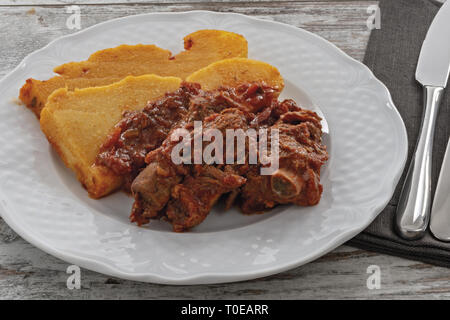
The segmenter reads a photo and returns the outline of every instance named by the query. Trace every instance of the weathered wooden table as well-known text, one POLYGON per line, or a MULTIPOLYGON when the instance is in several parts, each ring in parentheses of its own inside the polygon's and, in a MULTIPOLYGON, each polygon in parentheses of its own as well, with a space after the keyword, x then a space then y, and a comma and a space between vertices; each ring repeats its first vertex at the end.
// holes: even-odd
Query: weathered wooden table
MULTIPOLYGON (((139 299, 168 299, 172 298, 223 299, 258 298, 262 299, 335 298, 450 298, 450 270, 390 256, 355 249, 347 246, 343 246, 310 264, 276 275, 261 279, 239 283, 188 287, 167 286, 132 282, 108 277, 91 271, 82 270, 81 279, 82 286, 80 290, 69 290, 66 286, 68 264, 41 251, 21 239, 0 218, 0 299, 78 298, 111 299, 116 298, 139 299), (379 266, 381 273, 381 285, 379 289, 368 289, 367 280, 370 275, 367 268, 373 265, 379 266)), ((4 76, 18 64, 25 56, 56 38, 74 32, 66 27, 67 6, 73 4, 80 5, 82 28, 110 19, 145 12, 182 11, 199 9, 241 13, 291 24, 312 31, 329 40, 358 60, 362 60, 370 33, 366 22, 371 13, 369 6, 377 5, 377 1, 310 1, 224 0, 220 1, 188 0, 161 0, 157 1, 125 0, 0 0, 0 77, 4 76)))

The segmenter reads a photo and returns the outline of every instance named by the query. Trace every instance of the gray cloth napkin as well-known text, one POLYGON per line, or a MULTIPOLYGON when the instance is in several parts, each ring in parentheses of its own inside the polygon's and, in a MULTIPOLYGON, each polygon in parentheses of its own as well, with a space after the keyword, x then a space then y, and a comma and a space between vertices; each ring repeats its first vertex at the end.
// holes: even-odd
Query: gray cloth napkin
MULTIPOLYGON (((450 267, 450 243, 439 242, 428 231, 423 239, 412 241, 404 241, 394 231, 395 213, 402 185, 419 133, 423 109, 423 102, 422 87, 415 81, 415 71, 420 50, 427 31, 439 7, 428 0, 381 0, 379 5, 381 14, 381 29, 372 31, 365 57, 364 62, 385 85, 389 88, 395 104, 405 123, 408 135, 409 145, 408 160, 406 164, 405 171, 389 204, 369 227, 347 243, 363 249, 376 251, 442 266, 450 267)), ((432 176, 433 196, 449 135, 450 121, 450 91, 447 87, 439 114, 435 134, 433 157, 433 172, 432 176)))

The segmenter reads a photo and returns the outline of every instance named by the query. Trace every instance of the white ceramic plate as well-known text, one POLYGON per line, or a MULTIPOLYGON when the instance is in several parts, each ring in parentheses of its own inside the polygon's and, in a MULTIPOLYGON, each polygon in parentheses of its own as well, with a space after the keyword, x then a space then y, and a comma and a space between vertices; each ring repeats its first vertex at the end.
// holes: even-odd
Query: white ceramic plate
POLYGON ((147 14, 112 20, 59 39, 26 57, 20 65, 0 82, 0 206, 2 217, 20 236, 39 248, 70 263, 113 276, 140 281, 175 284, 218 283, 250 279, 277 273, 312 261, 348 240, 364 229, 388 203, 405 163, 407 151, 406 130, 385 86, 374 77, 368 68, 348 56, 331 43, 302 29, 278 23, 251 18, 242 15, 195 11, 196 12, 147 14), (25 108, 12 102, 27 77, 42 79, 50 77, 52 68, 67 61, 85 60, 93 51, 122 44, 153 43, 176 52, 182 50, 182 37, 190 32, 206 28, 233 31, 245 36, 249 44, 249 57, 265 61, 277 67, 286 81, 285 97, 301 98, 303 90, 324 113, 330 128, 330 135, 326 138, 331 158, 322 171, 323 196, 319 205, 312 207, 283 206, 263 215, 245 216, 236 211, 226 212, 217 207, 201 225, 190 232, 179 234, 171 232, 168 223, 154 222, 142 229, 127 221, 132 200, 120 192, 99 201, 90 199, 70 171, 66 169, 49 146, 33 114, 25 108))

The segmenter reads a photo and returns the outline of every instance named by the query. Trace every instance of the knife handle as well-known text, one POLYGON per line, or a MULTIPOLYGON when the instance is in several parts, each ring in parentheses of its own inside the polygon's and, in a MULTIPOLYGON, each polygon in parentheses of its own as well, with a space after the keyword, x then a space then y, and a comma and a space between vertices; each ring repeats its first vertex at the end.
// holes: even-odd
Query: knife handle
POLYGON ((443 94, 444 87, 424 86, 424 98, 425 108, 419 137, 414 154, 409 167, 400 197, 396 214, 396 222, 397 230, 400 236, 408 240, 419 239, 424 235, 428 225, 430 217, 431 197, 431 167, 433 143, 435 124, 441 99, 443 94))

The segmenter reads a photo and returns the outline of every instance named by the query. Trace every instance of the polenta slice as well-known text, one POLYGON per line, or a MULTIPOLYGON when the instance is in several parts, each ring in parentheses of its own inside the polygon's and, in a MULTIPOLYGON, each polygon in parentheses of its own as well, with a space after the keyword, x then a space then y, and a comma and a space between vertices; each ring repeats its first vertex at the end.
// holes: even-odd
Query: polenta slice
POLYGON ((244 83, 259 82, 264 82, 268 85, 278 88, 278 92, 281 92, 284 87, 284 81, 279 71, 273 66, 264 62, 243 58, 232 58, 223 60, 213 63, 206 67, 195 72, 186 78, 186 81, 191 82, 199 83, 204 91, 213 90, 222 87, 234 87, 244 83))
POLYGON ((114 174, 106 167, 95 165, 95 158, 101 146, 114 126, 121 118, 123 111, 140 109, 144 107, 148 101, 158 99, 168 92, 178 89, 182 79, 174 77, 162 77, 154 75, 144 75, 136 77, 130 76, 116 83, 106 86, 77 89, 70 91, 66 88, 59 88, 51 94, 45 107, 42 111, 40 120, 41 128, 48 140, 58 153, 66 165, 76 173, 78 179, 85 187, 91 197, 96 198, 102 197, 120 187, 123 182, 121 177, 114 174))
POLYGON ((38 118, 47 101, 48 96, 57 89, 66 87, 69 90, 73 90, 77 88, 83 88, 107 85, 121 80, 123 77, 113 78, 114 77, 106 78, 93 78, 91 79, 87 78, 65 79, 60 76, 56 76, 43 81, 30 78, 26 80, 25 84, 20 91, 20 98, 30 110, 34 112, 38 118))
POLYGON ((184 45, 185 51, 173 56, 171 52, 153 45, 124 45, 99 51, 91 55, 88 60, 79 62, 70 62, 57 67, 53 70, 60 75, 45 81, 28 79, 20 91, 19 99, 39 117, 40 113, 46 102, 49 95, 56 89, 66 87, 70 90, 81 88, 111 84, 129 75, 138 76, 146 74, 154 74, 162 76, 174 76, 184 79, 193 72, 219 60, 235 57, 247 57, 247 42, 243 36, 229 32, 217 30, 201 30, 184 37, 184 45))

